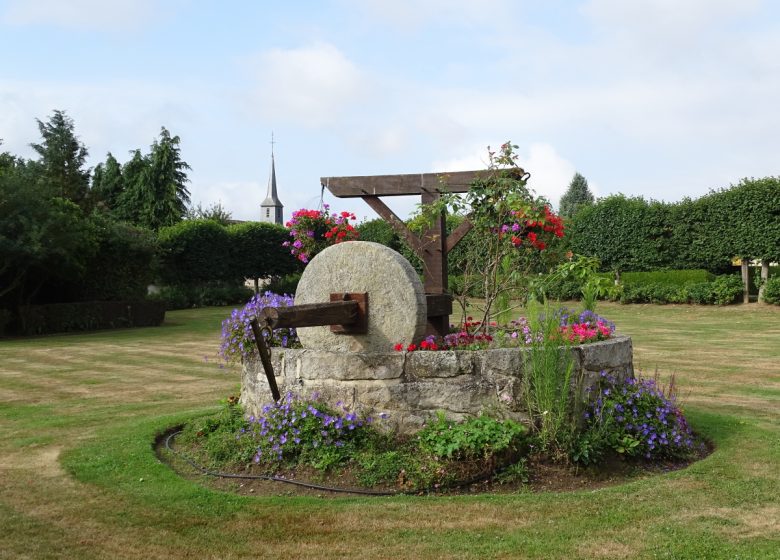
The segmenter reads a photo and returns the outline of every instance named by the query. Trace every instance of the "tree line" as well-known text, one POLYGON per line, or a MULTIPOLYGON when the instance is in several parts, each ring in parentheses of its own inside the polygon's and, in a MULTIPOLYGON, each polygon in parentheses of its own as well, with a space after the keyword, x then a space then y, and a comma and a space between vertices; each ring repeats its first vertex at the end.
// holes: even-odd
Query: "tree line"
POLYGON ((31 145, 37 157, 25 159, 0 149, 0 333, 21 306, 59 302, 138 299, 146 296, 147 286, 154 281, 184 283, 216 281, 243 283, 243 279, 285 274, 298 266, 280 247, 287 231, 280 226, 254 223, 226 225, 230 216, 219 205, 209 208, 191 207, 187 173, 191 169, 181 155, 180 138, 163 127, 146 152, 132 149, 129 160, 122 165, 111 153, 91 171, 86 165, 88 150, 77 137, 73 120, 63 111, 55 110, 47 121, 36 120, 42 140, 31 145))

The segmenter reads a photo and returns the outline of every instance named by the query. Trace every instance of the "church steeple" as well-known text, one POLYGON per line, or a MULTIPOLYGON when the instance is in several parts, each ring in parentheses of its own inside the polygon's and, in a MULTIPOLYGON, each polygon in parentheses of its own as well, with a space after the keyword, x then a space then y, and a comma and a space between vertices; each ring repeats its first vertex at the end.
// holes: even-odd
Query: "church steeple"
POLYGON ((279 224, 283 224, 283 205, 278 197, 277 190, 277 184, 275 172, 275 164, 274 151, 273 147, 275 143, 273 139, 273 132, 271 138, 271 171, 268 186, 267 195, 261 206, 261 221, 279 224))

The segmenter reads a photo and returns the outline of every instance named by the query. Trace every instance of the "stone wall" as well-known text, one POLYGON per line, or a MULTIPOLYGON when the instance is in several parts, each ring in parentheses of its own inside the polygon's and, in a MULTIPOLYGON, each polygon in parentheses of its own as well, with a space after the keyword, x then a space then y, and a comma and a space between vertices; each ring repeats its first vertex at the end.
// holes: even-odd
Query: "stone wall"
MULTIPOLYGON (((384 412, 390 415, 384 424, 400 432, 413 432, 438 411, 456 420, 487 410, 499 408, 509 416, 519 420, 526 419, 521 392, 521 381, 523 374, 523 348, 506 348, 478 351, 464 350, 373 353, 351 353, 304 349, 273 349, 272 361, 281 393, 291 391, 305 396, 317 392, 330 403, 341 401, 351 409, 373 414, 384 412)), ((620 378, 633 377, 632 346, 630 337, 618 336, 606 341, 571 347, 574 360, 573 380, 582 379, 581 390, 596 384, 601 371, 606 371, 620 378)), ((258 414, 262 405, 273 401, 262 366, 258 361, 245 364, 242 375, 241 402, 248 414, 258 414)))

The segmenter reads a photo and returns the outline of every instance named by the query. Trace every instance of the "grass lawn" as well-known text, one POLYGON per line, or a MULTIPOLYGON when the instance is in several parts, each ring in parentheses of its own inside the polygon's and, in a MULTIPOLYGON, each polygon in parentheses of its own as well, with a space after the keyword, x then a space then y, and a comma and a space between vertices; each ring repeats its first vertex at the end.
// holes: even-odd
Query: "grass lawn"
POLYGON ((163 327, 0 341, 0 558, 406 558, 667 558, 780 559, 780 308, 754 305, 722 308, 601 304, 598 311, 616 322, 620 332, 633 336, 636 364, 646 373, 676 374, 692 426, 714 440, 717 450, 688 469, 600 490, 552 494, 326 499, 297 497, 251 498, 211 491, 178 477, 156 460, 151 445, 155 433, 182 420, 214 410, 219 400, 238 391, 238 371, 218 369, 215 360, 220 323, 228 308, 169 312, 163 327))

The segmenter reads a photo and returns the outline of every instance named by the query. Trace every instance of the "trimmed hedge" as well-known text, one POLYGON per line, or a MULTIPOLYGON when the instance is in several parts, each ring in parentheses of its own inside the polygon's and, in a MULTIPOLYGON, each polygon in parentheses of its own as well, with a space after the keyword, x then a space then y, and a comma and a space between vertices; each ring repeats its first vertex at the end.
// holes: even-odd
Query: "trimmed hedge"
POLYGON ((672 284, 656 283, 634 284, 624 284, 620 297, 620 303, 648 303, 659 304, 682 303, 728 305, 736 302, 741 295, 743 290, 741 278, 735 275, 723 275, 716 278, 711 282, 689 283, 681 286, 672 284))
POLYGON ((685 270, 661 270, 646 272, 626 272, 621 275, 621 282, 625 285, 636 285, 659 284, 678 286, 685 286, 686 284, 710 282, 716 277, 711 273, 702 269, 687 269, 685 270))
POLYGON ((109 301, 60 303, 44 305, 36 305, 19 308, 19 327, 16 334, 31 335, 76 331, 134 327, 159 326, 165 319, 165 305, 161 302, 141 300, 143 301, 109 301))
POLYGON ((222 306, 245 303, 254 294, 253 290, 242 284, 220 283, 207 283, 209 284, 163 286, 159 288, 159 292, 148 296, 152 300, 162 302, 167 310, 171 310, 217 306, 222 306))
POLYGON ((760 179, 745 179, 727 189, 712 192, 695 200, 688 199, 672 204, 646 200, 640 197, 611 196, 601 199, 593 205, 581 209, 569 223, 571 248, 575 253, 598 257, 604 270, 627 270, 644 271, 668 268, 703 268, 716 273, 728 272, 733 257, 780 261, 780 220, 777 213, 780 208, 780 177, 767 177, 760 179))

